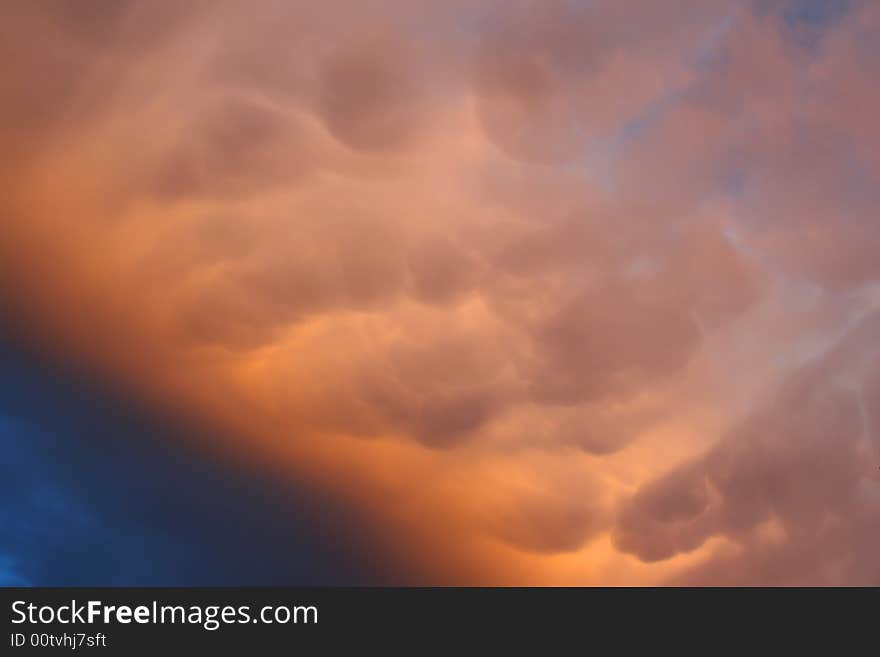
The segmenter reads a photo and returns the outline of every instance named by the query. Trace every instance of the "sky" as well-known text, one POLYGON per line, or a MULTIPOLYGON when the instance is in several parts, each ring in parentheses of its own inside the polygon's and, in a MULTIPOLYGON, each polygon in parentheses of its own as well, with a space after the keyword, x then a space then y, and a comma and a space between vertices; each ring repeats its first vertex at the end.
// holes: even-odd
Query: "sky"
POLYGON ((401 577, 372 545, 369 531, 338 502, 285 481, 236 468, 179 446, 182 426, 84 378, 81 372, 40 361, 34 354, 6 347, 0 354, 0 443, 2 450, 0 495, 0 586, 94 586, 271 585, 276 584, 325 585, 394 583, 401 577))
POLYGON ((0 8, 0 194, 0 467, 0 585, 106 584, 880 585, 880 170, 880 4, 866 0, 542 0, 193 1, 148 0, 12 0, 0 8))

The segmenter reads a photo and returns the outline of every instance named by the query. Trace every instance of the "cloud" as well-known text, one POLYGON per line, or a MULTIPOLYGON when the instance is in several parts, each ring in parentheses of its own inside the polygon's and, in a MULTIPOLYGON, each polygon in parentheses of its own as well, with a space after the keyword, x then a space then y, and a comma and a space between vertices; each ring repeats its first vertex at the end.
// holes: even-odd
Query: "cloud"
MULTIPOLYGON (((2 168, 8 200, 0 246, 0 295, 20 334, 90 366, 117 385, 216 431, 217 439, 201 448, 244 459, 344 497, 385 531, 389 550, 437 581, 658 581, 706 568, 700 582, 722 577, 715 545, 763 555, 754 534, 799 546, 806 515, 828 503, 846 506, 870 482, 853 463, 859 450, 825 436, 853 432, 854 399, 815 380, 824 402, 773 389, 875 303, 878 170, 873 127, 876 9, 857 3, 826 21, 816 44, 794 38, 789 11, 774 3, 681 2, 672 7, 604 2, 325 2, 195 3, 179 9, 134 0, 93 16, 64 3, 16 3, 6 11, 4 48, 23 65, 4 79, 0 139, 17 161, 2 168), (787 471, 795 464, 828 485, 812 498, 787 471), (782 408, 812 409, 804 427, 786 424, 782 408), (807 431, 805 452, 790 448, 807 431)), ((865 372, 866 414, 878 383, 865 372)), ((869 525, 837 521, 873 542, 869 525)))
POLYGON ((791 584, 799 582, 853 584, 876 581, 877 566, 863 559, 878 537, 877 442, 874 418, 878 409, 873 389, 878 373, 878 346, 875 338, 880 315, 875 312, 852 329, 832 349, 796 370, 760 408, 728 432, 706 455, 642 487, 624 506, 614 534, 617 547, 650 562, 694 550, 713 536, 723 536, 740 549, 679 575, 679 581, 702 583, 714 582, 791 584))

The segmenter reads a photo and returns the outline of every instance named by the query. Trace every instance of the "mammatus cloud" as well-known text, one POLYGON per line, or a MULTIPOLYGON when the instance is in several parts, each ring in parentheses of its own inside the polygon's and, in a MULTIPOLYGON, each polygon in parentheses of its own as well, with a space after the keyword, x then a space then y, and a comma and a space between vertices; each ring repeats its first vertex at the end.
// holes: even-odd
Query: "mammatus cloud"
POLYGON ((651 562, 696 549, 712 536, 728 538, 735 547, 721 552, 718 557, 681 576, 683 582, 850 585, 877 581, 878 567, 868 555, 875 550, 880 528, 876 510, 878 499, 876 464, 880 446, 875 428, 880 411, 877 334, 880 315, 875 312, 846 333, 825 355, 801 367, 749 417, 735 425, 705 455, 685 464, 644 487, 623 507, 614 536, 618 548, 651 562))
POLYGON ((338 495, 384 528, 389 549, 426 581, 529 583, 877 583, 871 556, 880 547, 876 425, 879 366, 869 313, 877 306, 879 145, 873 123, 880 14, 870 3, 857 3, 819 24, 804 24, 788 3, 681 2, 662 9, 648 2, 266 2, 245 9, 238 3, 107 2, 100 12, 65 2, 13 3, 4 9, 3 59, 19 63, 2 79, 5 196, 0 291, 12 325, 159 404, 215 429, 216 443, 201 447, 253 461, 338 495))

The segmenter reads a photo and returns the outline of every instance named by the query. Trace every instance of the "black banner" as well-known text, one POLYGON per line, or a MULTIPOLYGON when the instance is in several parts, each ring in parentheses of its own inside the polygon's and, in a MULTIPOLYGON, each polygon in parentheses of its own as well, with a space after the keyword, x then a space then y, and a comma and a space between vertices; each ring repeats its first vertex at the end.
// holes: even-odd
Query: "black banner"
POLYGON ((169 589, 7 588, 2 591, 4 631, 2 655, 29 651, 72 651, 98 655, 219 650, 241 651, 312 648, 320 651, 392 647, 418 653, 429 648, 464 649, 475 639, 500 644, 585 648, 603 642, 624 651, 646 645, 699 644, 711 635, 707 650, 736 642, 761 641, 774 635, 786 642, 816 642, 831 635, 837 647, 859 639, 873 646, 878 610, 878 589, 789 589, 413 588, 251 588, 169 589))

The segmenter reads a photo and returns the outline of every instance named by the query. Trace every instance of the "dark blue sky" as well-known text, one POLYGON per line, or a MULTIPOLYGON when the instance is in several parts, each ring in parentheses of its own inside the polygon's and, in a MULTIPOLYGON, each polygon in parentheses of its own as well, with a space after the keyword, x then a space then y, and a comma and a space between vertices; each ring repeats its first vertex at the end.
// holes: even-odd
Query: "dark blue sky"
POLYGON ((180 430, 154 422, 145 411, 112 396, 81 376, 54 367, 0 342, 0 585, 225 585, 248 584, 369 584, 381 571, 352 518, 313 494, 211 461, 183 445, 180 430))

